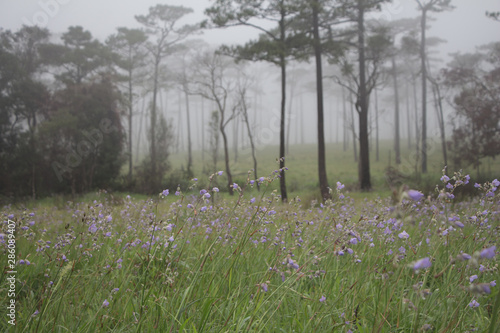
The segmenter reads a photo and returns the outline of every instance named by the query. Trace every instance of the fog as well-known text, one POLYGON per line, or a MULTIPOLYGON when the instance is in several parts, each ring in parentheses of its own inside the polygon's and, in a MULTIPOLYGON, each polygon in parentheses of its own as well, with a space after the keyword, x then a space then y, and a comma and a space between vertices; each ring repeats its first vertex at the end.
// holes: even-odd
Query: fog
MULTIPOLYGON (((0 28, 15 31, 23 25, 35 24, 48 28, 56 38, 70 26, 80 25, 102 41, 115 32, 117 27, 141 27, 133 16, 146 14, 149 7, 159 3, 184 6, 194 8, 194 13, 186 16, 184 23, 192 23, 204 20, 204 9, 212 3, 208 0, 131 1, 109 0, 104 1, 90 0, 42 0, 38 1, 22 0, 12 1, 2 0, 0 7, 0 28)), ((477 46, 500 40, 500 24, 484 16, 486 11, 500 11, 500 2, 496 0, 473 1, 467 0, 456 0, 452 2, 456 7, 453 11, 429 14, 433 19, 429 24, 428 36, 441 38, 447 42, 440 45, 432 57, 440 60, 433 62, 433 71, 438 72, 449 60, 449 54, 457 52, 473 52, 477 46)), ((316 109, 313 63, 302 62, 290 64, 288 88, 289 128, 289 144, 316 142, 316 109)), ((258 82, 249 103, 254 128, 264 128, 273 133, 273 137, 257 134, 259 144, 277 144, 280 99, 279 80, 279 68, 265 63, 250 64, 258 82)), ((327 142, 340 142, 351 135, 343 117, 350 114, 350 104, 344 105, 340 86, 325 78, 325 125, 327 142)), ((174 126, 177 138, 177 149, 185 148, 187 135, 183 109, 184 103, 180 91, 173 87, 160 93, 160 106, 167 118, 174 126)), ((258 33, 255 29, 239 27, 234 28, 207 30, 195 37, 215 47, 222 44, 240 44, 257 37, 258 33)), ((396 0, 378 12, 371 14, 371 19, 394 20, 419 16, 416 1, 396 0)), ((201 149, 203 143, 210 103, 194 96, 191 101, 193 111, 193 143, 195 149, 201 149)), ((380 89, 377 101, 380 125, 380 139, 392 138, 393 101, 390 93, 380 89)), ((402 138, 416 133, 408 133, 406 125, 408 119, 404 108, 406 92, 402 88, 402 138)), ((428 122, 431 136, 436 134, 437 126, 435 113, 430 110, 428 122)), ((229 131, 231 137, 243 129, 241 122, 235 122, 229 131)), ((146 117, 147 100, 138 101, 138 108, 141 112, 140 117, 146 117)), ((375 116, 375 101, 372 95, 370 114, 373 121, 375 116)), ((445 102, 446 118, 450 116, 450 106, 445 102)), ((240 144, 245 145, 246 136, 241 134, 240 144)), ((325 72, 331 72, 333 65, 326 65, 325 72)), ((141 149, 145 149, 146 140, 142 139, 141 149)), ((143 125, 148 121, 143 119, 143 125)), ((142 122, 136 121, 136 126, 142 122)))

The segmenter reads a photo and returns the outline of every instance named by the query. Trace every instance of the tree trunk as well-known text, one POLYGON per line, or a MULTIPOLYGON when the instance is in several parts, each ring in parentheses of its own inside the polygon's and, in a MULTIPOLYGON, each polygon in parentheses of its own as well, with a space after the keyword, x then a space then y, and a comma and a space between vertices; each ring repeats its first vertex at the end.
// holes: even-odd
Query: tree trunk
POLYGON ((427 123, 426 125, 427 113, 426 105, 427 103, 427 85, 426 87, 427 79, 426 56, 426 20, 427 10, 423 9, 422 11, 421 26, 421 47, 420 51, 421 61, 422 83, 422 145, 421 149, 422 155, 422 161, 421 168, 422 173, 427 173, 427 123))
POLYGON ((156 143, 155 145, 156 137, 155 133, 156 125, 156 115, 158 87, 158 82, 160 58, 159 50, 155 60, 154 80, 153 91, 153 97, 151 111, 150 127, 151 135, 150 149, 151 159, 151 179, 150 190, 156 189, 158 185, 157 173, 156 156, 156 143))
MULTIPOLYGON (((282 92, 281 109, 280 134, 280 149, 279 153, 280 163, 279 163, 281 172, 280 173, 280 184, 281 198, 283 202, 287 202, 287 194, 285 176, 285 133, 286 99, 286 63, 285 54, 282 53, 280 56, 281 78, 281 88, 282 92)), ((284 9, 282 9, 281 19, 279 24, 280 28, 280 40, 284 43, 286 35, 285 34, 285 16, 284 9)))
POLYGON ((322 56, 321 42, 319 32, 319 21, 318 17, 319 5, 318 1, 314 0, 312 3, 313 21, 314 46, 316 65, 317 110, 318 116, 317 124, 318 138, 318 166, 319 182, 322 199, 325 200, 330 199, 329 188, 327 179, 326 166, 325 146, 324 129, 324 116, 323 93, 322 56))
POLYGON ((363 1, 358 0, 358 35, 359 87, 357 106, 357 110, 359 115, 359 130, 360 152, 359 177, 360 186, 361 190, 366 191, 371 190, 369 153, 368 120, 368 104, 369 96, 367 90, 365 60, 365 35, 364 16, 365 10, 363 1))
POLYGON ((412 146, 411 131, 411 122, 410 103, 410 94, 408 86, 408 82, 406 81, 405 85, 406 91, 406 102, 407 122, 407 131, 408 149, 410 150, 412 146))
POLYGON ((379 116, 378 101, 378 97, 377 90, 375 90, 375 120, 376 136, 375 141, 376 139, 376 161, 378 162, 380 158, 379 149, 379 116))
POLYGON ((400 140, 400 121, 399 112, 400 114, 399 105, 399 93, 397 75, 397 67, 396 65, 395 56, 392 56, 392 73, 394 89, 394 95, 395 109, 394 118, 395 134, 394 141, 395 159, 396 165, 402 164, 401 163, 400 140))
POLYGON ((128 180, 129 186, 132 182, 132 172, 133 168, 132 157, 133 159, 132 152, 132 126, 133 104, 133 94, 132 71, 133 70, 129 69, 128 87, 129 93, 129 99, 128 101, 129 107, 128 122, 129 132, 128 130, 129 137, 128 143, 129 165, 128 180))
MULTIPOLYGON (((251 130, 251 128, 248 117, 248 112, 245 101, 243 101, 243 115, 246 125, 251 148, 254 167, 254 177, 257 181, 258 177, 257 166, 257 160, 255 152, 255 145, 253 140, 253 136, 251 130)), ((258 180, 256 183, 257 184, 257 188, 260 192, 260 186, 258 180)))
POLYGON ((189 96, 186 88, 184 92, 185 96, 186 110, 187 124, 188 144, 188 159, 187 168, 188 176, 192 178, 192 147, 191 134, 190 113, 189 96))

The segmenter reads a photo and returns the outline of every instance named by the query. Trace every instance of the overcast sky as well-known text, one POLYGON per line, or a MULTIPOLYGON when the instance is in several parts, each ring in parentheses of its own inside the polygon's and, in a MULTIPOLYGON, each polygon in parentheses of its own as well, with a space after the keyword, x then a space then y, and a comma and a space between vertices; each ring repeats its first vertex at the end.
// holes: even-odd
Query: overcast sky
MULTIPOLYGON (((144 0, 138 1, 122 0, 0 0, 0 28, 16 30, 23 24, 37 23, 50 29, 51 32, 65 32, 70 25, 80 25, 91 31, 95 38, 103 40, 115 31, 118 26, 139 27, 133 15, 147 14, 149 7, 159 3, 184 6, 194 8, 194 13, 186 17, 187 21, 194 22, 204 20, 203 10, 213 1, 207 0, 144 0)), ((500 11, 500 0, 453 0, 456 7, 454 11, 435 14, 430 14, 437 19, 432 25, 428 36, 438 36, 448 41, 444 53, 460 51, 464 52, 473 51, 476 46, 500 39, 500 23, 496 22, 485 17, 485 11, 500 11)), ((204 38, 210 43, 241 43, 257 36, 256 30, 248 29, 232 29, 204 32, 204 38)), ((386 6, 382 12, 374 15, 387 19, 398 19, 404 17, 414 17, 418 15, 415 0, 394 0, 392 4, 386 6)))

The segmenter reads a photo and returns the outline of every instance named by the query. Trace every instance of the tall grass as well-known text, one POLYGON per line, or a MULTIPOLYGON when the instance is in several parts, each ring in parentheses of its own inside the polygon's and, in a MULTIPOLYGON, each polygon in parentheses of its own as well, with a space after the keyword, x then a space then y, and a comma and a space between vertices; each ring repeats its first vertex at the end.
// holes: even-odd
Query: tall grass
MULTIPOLYGON (((400 193, 399 202, 392 202, 390 198, 376 198, 359 204, 345 194, 340 183, 333 192, 334 200, 321 204, 302 201, 297 198, 284 205, 272 185, 277 172, 260 180, 263 188, 261 192, 251 191, 252 182, 248 179, 234 186, 238 197, 231 199, 223 198, 214 186, 219 176, 213 174, 203 188, 193 182, 191 189, 146 200, 124 198, 121 203, 103 192, 93 200, 80 203, 67 202, 63 208, 35 207, 28 209, 2 207, 2 218, 15 220, 17 227, 17 325, 13 327, 6 323, 5 306, 0 307, 2 331, 11 332, 240 332, 244 331, 267 332, 455 332, 496 330, 500 296, 496 282, 500 282, 498 268, 499 199, 496 180, 477 187, 477 197, 471 201, 454 202, 453 193, 469 179, 458 173, 449 181, 441 180, 438 193, 422 198, 409 192, 400 193), (415 267, 415 263, 422 258, 429 258, 430 267, 415 267)), ((7 305, 7 293, 4 288, 0 292, 0 302, 7 305)))

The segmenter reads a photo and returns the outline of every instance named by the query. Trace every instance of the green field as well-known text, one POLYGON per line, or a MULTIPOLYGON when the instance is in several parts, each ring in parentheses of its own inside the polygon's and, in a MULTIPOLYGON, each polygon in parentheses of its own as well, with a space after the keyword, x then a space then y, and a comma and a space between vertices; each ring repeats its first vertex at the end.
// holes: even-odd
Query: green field
MULTIPOLYGON (((475 188, 475 175, 447 173, 451 180, 442 179, 438 156, 433 155, 429 180, 439 188, 423 195, 411 191, 399 193, 397 203, 392 200, 384 177, 389 148, 381 149, 381 161, 373 164, 373 193, 355 192, 356 175, 352 152, 341 153, 341 146, 327 146, 337 154, 328 154, 329 179, 334 199, 325 203, 311 202, 317 195, 316 166, 314 145, 292 147, 287 161, 290 201, 284 205, 279 199, 272 146, 259 152, 261 176, 265 176, 260 193, 246 181, 250 158, 246 158, 233 165, 238 191, 233 198, 213 188, 225 186, 225 175, 204 176, 200 164, 195 162, 198 181, 191 181, 176 194, 174 187, 166 197, 149 197, 102 192, 75 199, 56 197, 26 204, 20 203, 2 207, 1 247, 3 268, 0 295, 0 330, 6 332, 420 332, 497 332, 500 311, 499 270, 500 197, 497 188, 500 182, 492 179, 475 188), (473 186, 473 196, 461 201, 452 197, 466 186, 473 186), (15 303, 14 322, 7 307, 11 301, 15 303), (15 292, 10 291, 9 277, 15 277, 15 292), (13 246, 16 254, 10 259, 9 252, 13 246), (347 185, 337 188, 337 180, 347 185)), ((186 156, 172 155, 173 170, 180 168, 186 156)), ((416 184, 416 179, 408 178, 408 184, 416 184)))

